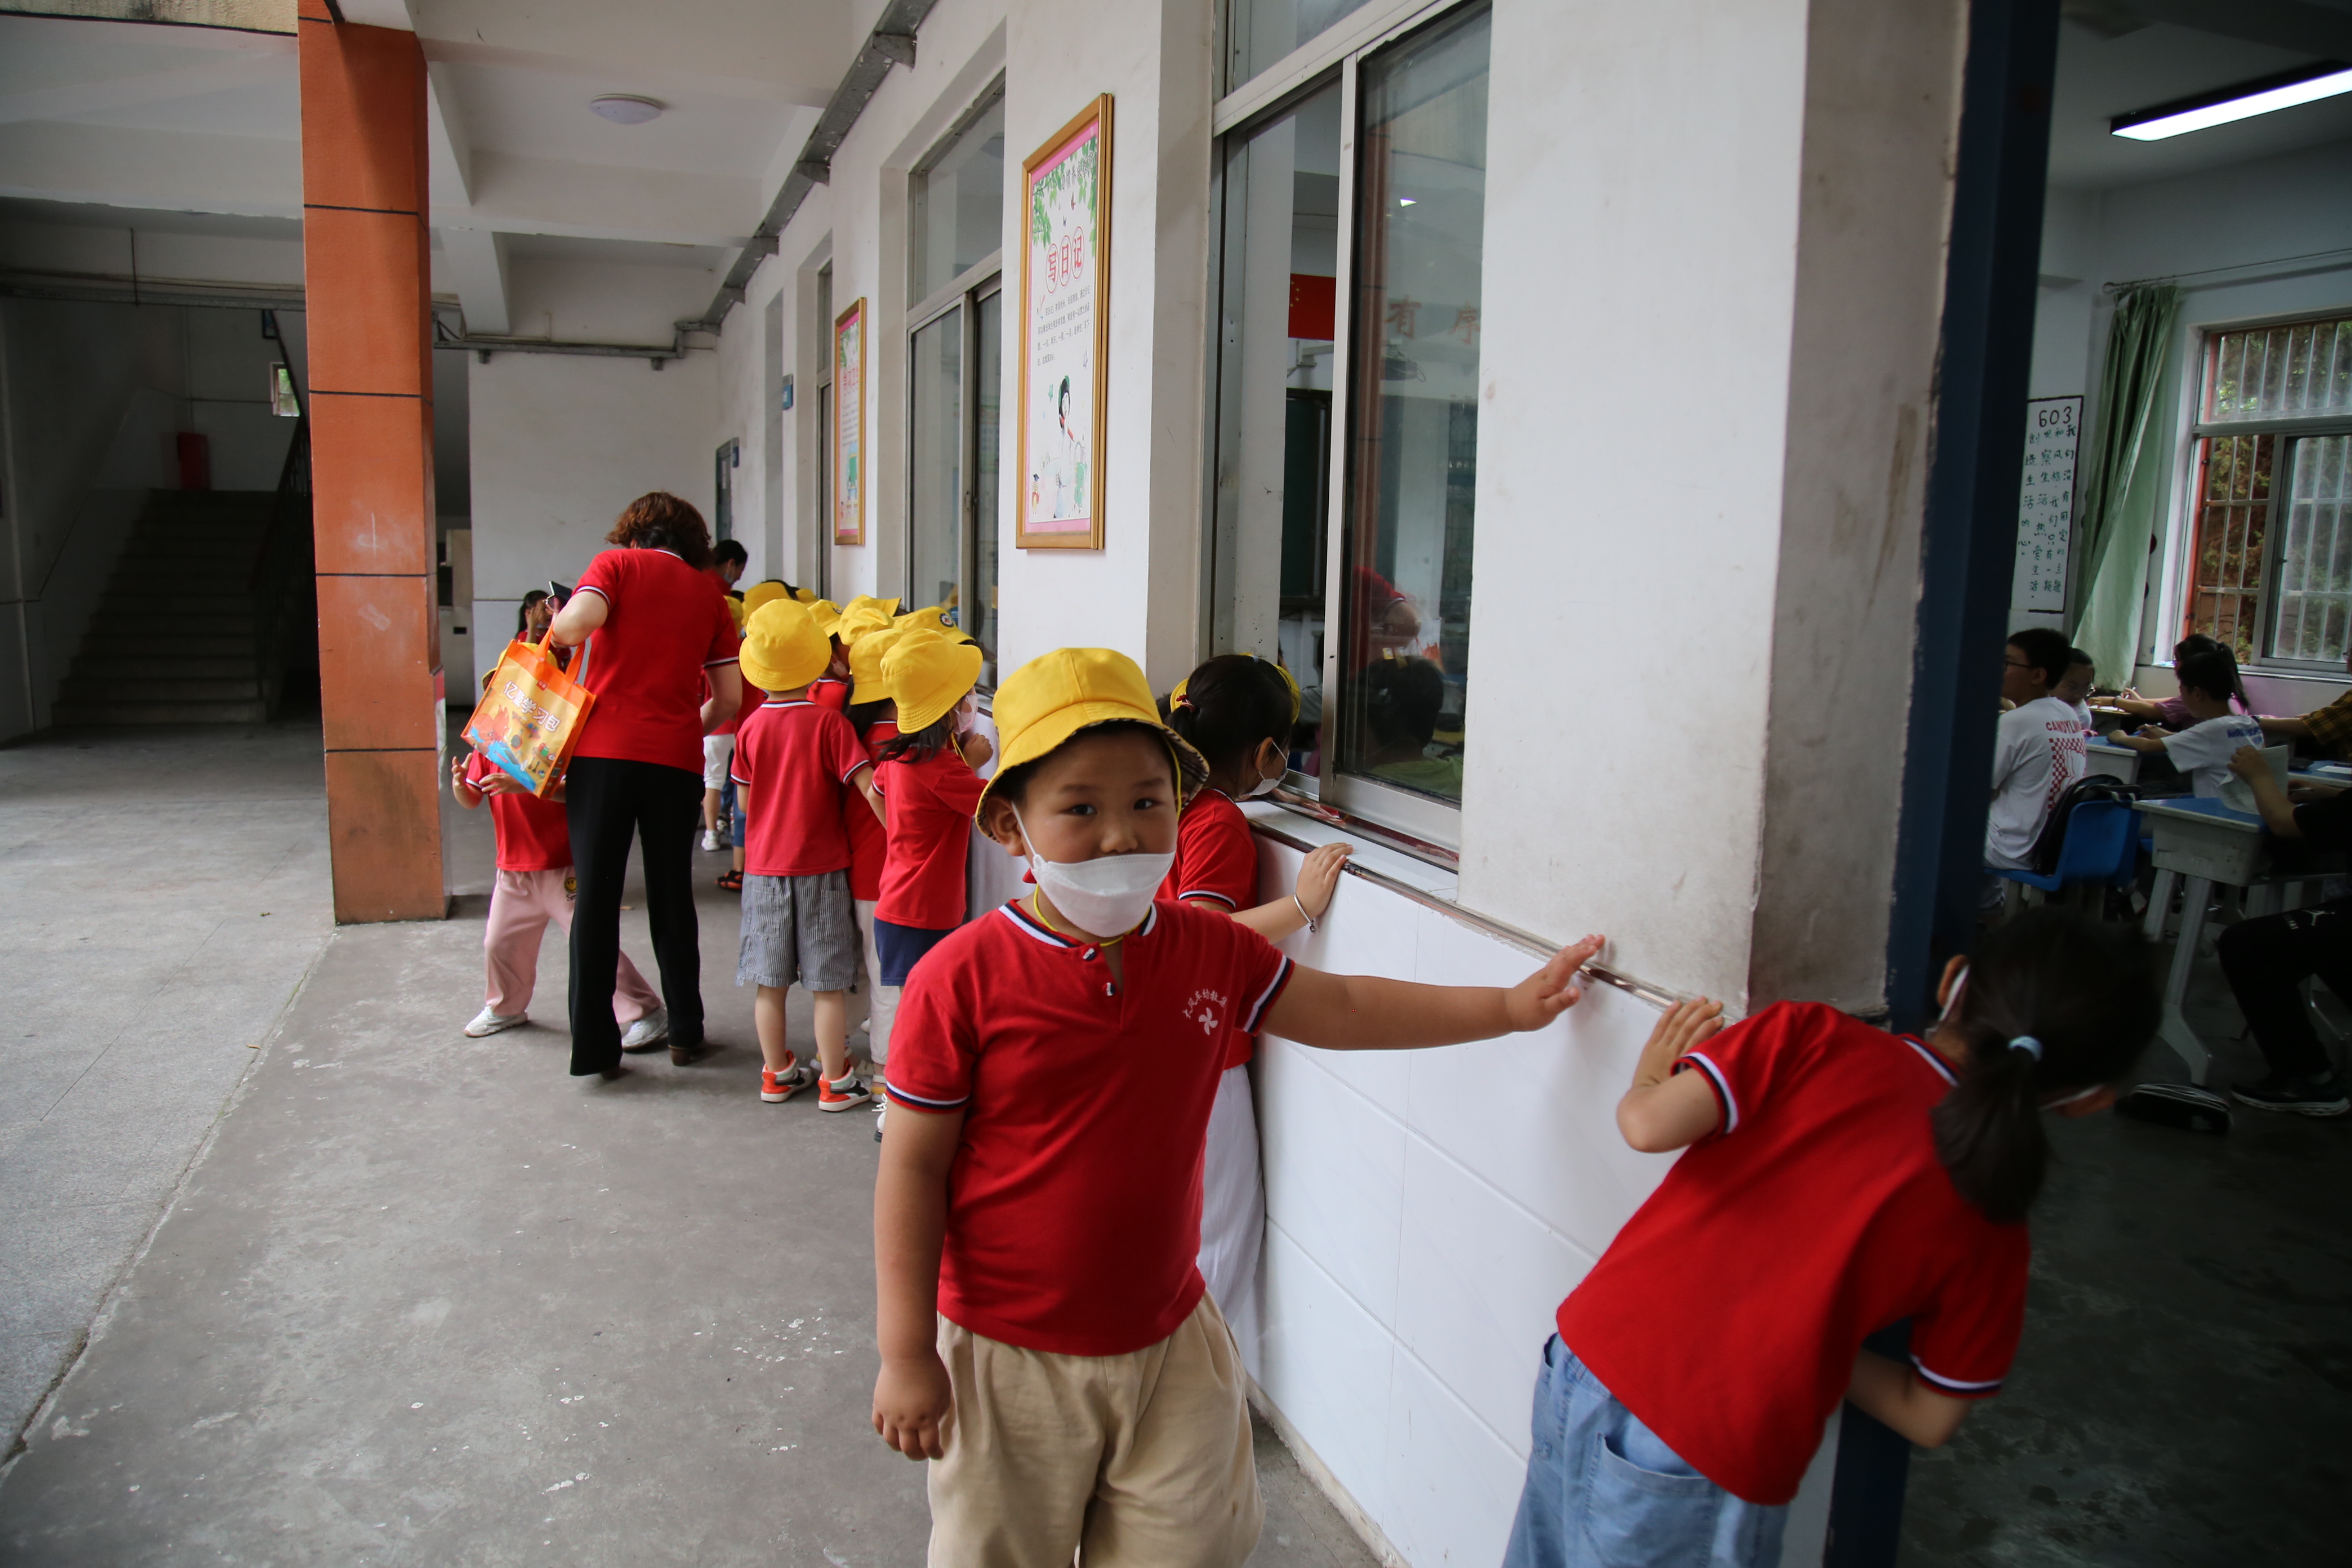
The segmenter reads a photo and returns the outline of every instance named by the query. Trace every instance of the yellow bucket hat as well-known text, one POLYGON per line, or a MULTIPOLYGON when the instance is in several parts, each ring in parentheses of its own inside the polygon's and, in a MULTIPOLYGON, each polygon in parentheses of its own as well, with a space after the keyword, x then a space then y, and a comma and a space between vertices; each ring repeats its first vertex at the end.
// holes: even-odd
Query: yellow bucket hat
POLYGON ((889 695, 898 705, 899 731, 910 734, 929 727, 950 713, 975 686, 983 658, 976 645, 951 640, 927 627, 908 627, 896 634, 879 665, 889 695))
POLYGON ((886 599, 861 594, 854 597, 843 606, 845 614, 870 611, 878 612, 883 619, 887 620, 896 614, 900 599, 895 596, 886 599))
POLYGON ((836 635, 843 612, 839 606, 828 600, 820 599, 806 605, 820 633, 830 639, 836 635))
MULTIPOLYGON (((991 711, 998 735, 999 767, 974 810, 983 809, 990 791, 1011 770, 1047 755, 1085 729, 1116 721, 1149 725, 1165 737, 1177 770, 1180 804, 1206 780, 1209 767, 1198 751, 1163 724, 1140 669, 1125 654, 1100 648, 1061 648, 1032 659, 1003 680, 994 694, 991 711)), ((914 728, 906 721, 902 705, 902 729, 914 728)))
MULTIPOLYGON (((848 661, 853 685, 848 702, 857 704, 881 700, 892 695, 887 687, 884 672, 885 657, 898 637, 896 626, 887 625, 864 630, 848 644, 848 661)), ((845 639, 848 616, 844 616, 845 639)))
POLYGON ((807 686, 824 674, 833 657, 828 637, 820 630, 809 606, 782 599, 767 604, 749 618, 739 657, 744 679, 765 691, 791 690, 807 686))
POLYGON ((747 625, 750 616, 765 605, 779 599, 789 597, 789 590, 781 583, 770 581, 759 584, 745 591, 741 597, 742 617, 747 625))
POLYGON ((854 604, 842 611, 833 635, 845 645, 851 645, 868 633, 893 627, 898 624, 877 605, 854 604))
POLYGON ((898 624, 906 627, 934 632, 951 640, 971 643, 973 639, 958 627, 949 623, 946 618, 948 605, 939 605, 915 609, 900 618, 898 624))
POLYGON ((793 591, 793 596, 800 603, 812 605, 819 602, 815 590, 806 587, 800 587, 793 591))

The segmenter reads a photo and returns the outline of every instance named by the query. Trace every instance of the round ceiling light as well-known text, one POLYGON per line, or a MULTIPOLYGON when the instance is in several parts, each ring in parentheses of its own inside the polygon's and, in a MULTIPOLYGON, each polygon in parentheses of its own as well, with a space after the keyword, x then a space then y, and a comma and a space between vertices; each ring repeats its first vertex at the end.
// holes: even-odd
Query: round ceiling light
POLYGON ((613 94, 594 98, 589 106, 593 113, 611 122, 625 125, 637 125, 652 121, 663 112, 667 106, 657 100, 638 95, 613 94))

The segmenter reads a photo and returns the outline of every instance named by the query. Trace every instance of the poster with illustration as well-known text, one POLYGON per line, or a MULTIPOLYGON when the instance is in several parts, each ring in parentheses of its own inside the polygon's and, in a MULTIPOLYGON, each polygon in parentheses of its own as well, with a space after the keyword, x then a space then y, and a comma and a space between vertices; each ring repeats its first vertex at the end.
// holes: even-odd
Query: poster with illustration
POLYGON ((866 301, 862 297, 837 316, 835 322, 832 484, 833 537, 836 544, 861 545, 865 542, 865 470, 863 463, 863 386, 866 301))
POLYGON ((1024 214, 1016 543, 1022 547, 1098 549, 1104 544, 1102 443, 1107 367, 1111 125, 1112 98, 1103 94, 1024 163, 1024 214))

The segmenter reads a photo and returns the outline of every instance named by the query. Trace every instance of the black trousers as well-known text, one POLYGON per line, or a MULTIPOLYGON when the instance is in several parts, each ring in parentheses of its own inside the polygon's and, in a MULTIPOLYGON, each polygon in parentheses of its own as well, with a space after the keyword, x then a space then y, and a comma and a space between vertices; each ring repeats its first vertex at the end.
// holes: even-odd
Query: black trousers
POLYGON ((2270 1068, 2279 1075, 2309 1078, 2329 1071, 2331 1062, 2314 1028, 2298 989, 2303 980, 2316 975, 2341 998, 2352 1002, 2352 900, 2337 900, 2315 908, 2243 921, 2224 931, 2219 941, 2220 963, 2270 1068))
POLYGON ((640 843, 649 923, 672 1045, 698 1046, 704 1036, 697 916, 693 898, 691 854, 704 789, 699 773, 637 761, 588 758, 572 760, 566 779, 566 805, 577 885, 570 943, 571 1074, 578 1077, 602 1072, 621 1061, 621 1033, 612 1005, 620 947, 619 915, 631 841, 640 843))

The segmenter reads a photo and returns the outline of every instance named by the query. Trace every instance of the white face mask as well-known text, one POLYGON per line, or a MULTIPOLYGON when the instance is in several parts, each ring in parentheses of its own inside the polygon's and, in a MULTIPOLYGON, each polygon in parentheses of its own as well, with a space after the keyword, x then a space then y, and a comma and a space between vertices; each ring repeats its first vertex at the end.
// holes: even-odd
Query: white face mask
POLYGON ((1022 832, 1034 881, 1059 911, 1086 931, 1108 937, 1122 933, 1141 923, 1175 859, 1174 854, 1129 853, 1066 863, 1048 860, 1036 851, 1016 808, 1013 813, 1022 832))
POLYGON ((1286 776, 1286 768, 1269 777, 1262 777, 1259 782, 1244 793, 1244 798, 1255 798, 1263 796, 1271 793, 1281 785, 1286 776))
POLYGON ((976 708, 972 699, 968 696, 958 706, 954 711, 955 731, 959 736, 971 733, 976 721, 976 708))

